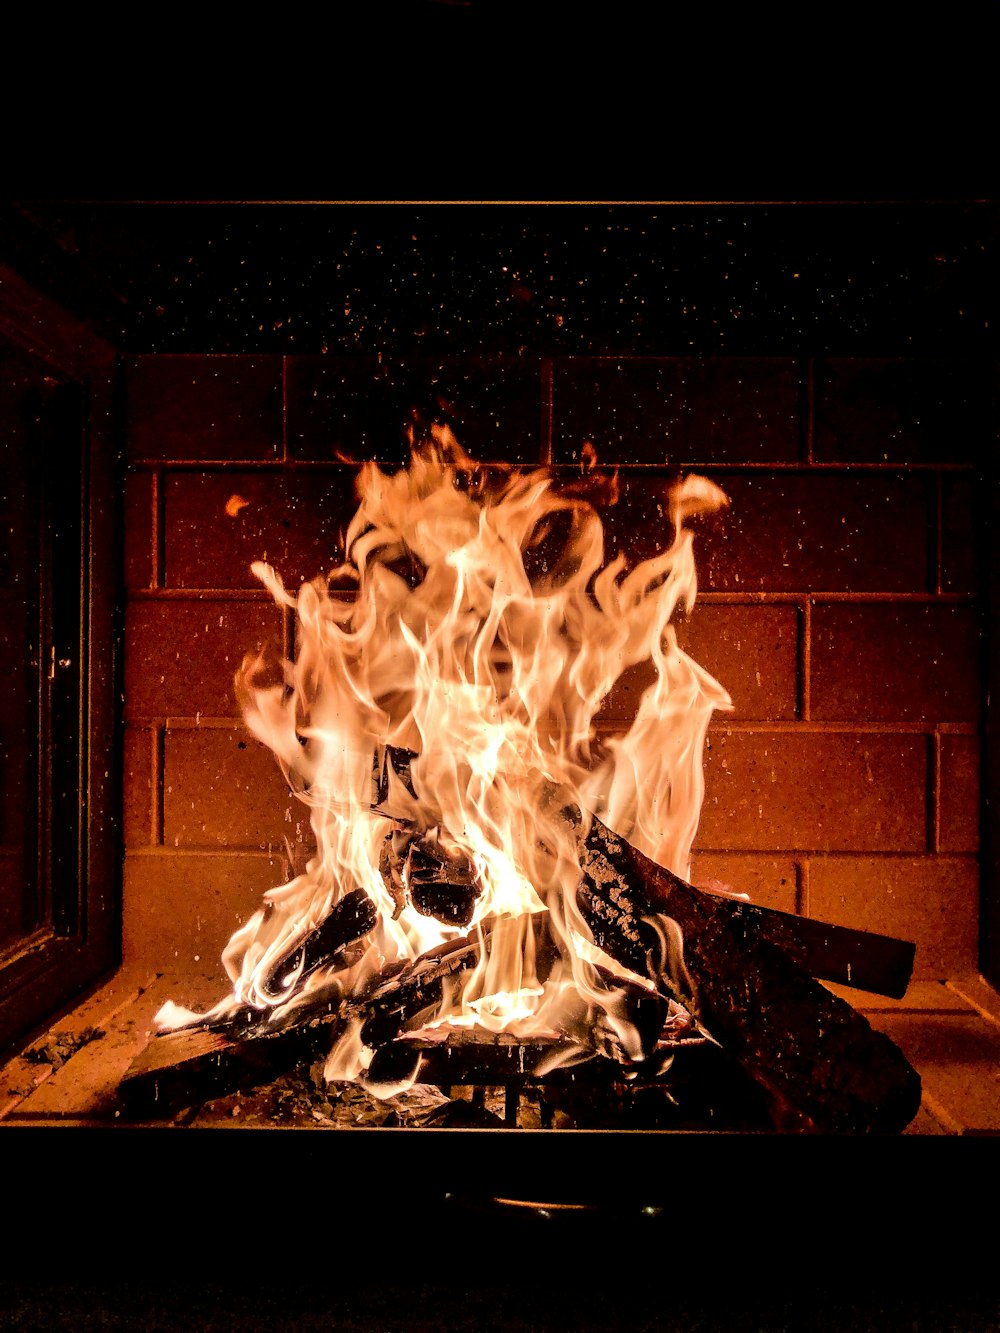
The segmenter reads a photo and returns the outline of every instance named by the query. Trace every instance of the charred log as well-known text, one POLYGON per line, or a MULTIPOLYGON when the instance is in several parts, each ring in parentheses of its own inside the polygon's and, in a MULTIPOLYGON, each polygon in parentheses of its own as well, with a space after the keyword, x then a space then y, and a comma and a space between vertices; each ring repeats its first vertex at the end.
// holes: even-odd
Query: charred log
MULTIPOLYGON (((905 994, 912 973, 915 951, 913 943, 875 933, 818 921, 754 904, 744 903, 739 912, 758 934, 792 954, 802 967, 814 977, 893 998, 900 998, 905 994)), ((374 772, 374 789, 377 801, 381 804, 389 799, 390 781, 398 783, 416 800, 410 769, 417 752, 387 745, 381 764, 374 772)), ((391 837, 400 857, 404 855, 415 834, 402 821, 391 837)), ((397 906, 401 909, 403 902, 401 886, 397 906)))
POLYGON ((437 829, 420 836, 411 830, 394 829, 386 839, 380 868, 399 913, 407 899, 421 915, 431 916, 447 925, 465 927, 471 923, 481 890, 476 881, 473 867, 468 858, 456 854, 442 846, 437 829))
POLYGON ((263 992, 276 1001, 284 997, 287 987, 281 983, 283 977, 294 976, 296 985, 325 964, 335 968, 347 965, 346 948, 374 929, 378 919, 376 906, 362 889, 357 889, 345 895, 332 909, 323 922, 286 956, 272 968, 262 986, 263 992))
POLYGON ((132 1120, 169 1118, 188 1108, 199 1107, 207 1100, 264 1085, 290 1070, 326 1055, 334 1027, 313 1013, 311 1021, 291 1030, 242 1039, 202 1027, 157 1035, 133 1062, 119 1083, 118 1094, 125 1117, 132 1120))
MULTIPOLYGON (((594 971, 609 993, 611 1011, 598 1011, 593 1017, 587 1037, 597 1052, 624 1067, 649 1060, 654 1054, 664 1032, 669 1010, 669 1002, 663 995, 611 974, 597 965, 594 971), (638 1042, 638 1051, 628 1051, 623 1032, 632 1035, 638 1042)), ((690 1031, 691 1024, 674 1026, 677 1038, 704 1040, 690 1031)))
POLYGON ((399 783, 411 797, 415 797, 411 773, 411 762, 418 757, 417 753, 397 746, 386 746, 380 768, 377 762, 373 774, 375 800, 373 804, 375 808, 383 807, 390 799, 392 788, 399 783))
POLYGON ((320 991, 313 1002, 293 1009, 273 1022, 273 1011, 238 1010, 224 1030, 217 1024, 196 1026, 158 1035, 133 1062, 118 1086, 124 1113, 134 1119, 168 1116, 211 1098, 259 1086, 300 1065, 326 1056, 350 1018, 361 1018, 364 1041, 375 1049, 393 1040, 409 1021, 439 1001, 444 977, 476 962, 481 948, 479 937, 448 942, 411 962, 383 969, 366 992, 352 998, 320 991))
POLYGON ((442 999, 444 979, 452 974, 475 964, 480 956, 480 942, 478 938, 447 942, 405 966, 386 983, 380 976, 373 991, 347 1003, 347 1011, 361 1018, 361 1036, 364 1044, 373 1050, 391 1041, 422 1014, 437 1007, 442 999))
POLYGON ((756 917, 736 901, 701 892, 665 870, 595 819, 586 841, 578 906, 604 950, 625 966, 649 976, 694 1013, 713 1037, 774 1095, 778 1107, 791 1108, 805 1128, 831 1132, 859 1133, 900 1132, 920 1107, 920 1078, 890 1038, 873 1030, 865 1018, 810 977, 790 956, 760 931, 756 917), (683 940, 683 958, 665 956, 654 921, 661 914, 677 924, 683 940))
POLYGON ((916 948, 912 942, 815 920, 748 903, 739 903, 739 914, 747 929, 752 929, 781 947, 814 977, 894 998, 905 996, 911 977, 916 948))

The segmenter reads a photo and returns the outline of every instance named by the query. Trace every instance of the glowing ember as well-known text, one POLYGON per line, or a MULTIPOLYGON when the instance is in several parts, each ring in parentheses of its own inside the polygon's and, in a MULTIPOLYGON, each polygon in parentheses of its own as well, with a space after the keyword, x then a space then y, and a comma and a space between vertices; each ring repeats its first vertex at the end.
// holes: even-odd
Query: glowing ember
MULTIPOLYGON (((604 530, 590 494, 612 499, 613 482, 593 474, 562 488, 548 471, 479 468, 443 428, 414 452, 409 468, 390 475, 367 463, 358 476, 359 507, 345 537, 345 564, 288 595, 276 571, 259 562, 253 569, 278 602, 296 608, 296 662, 246 659, 236 682, 247 725, 275 754, 293 789, 310 808, 317 849, 302 875, 266 894, 264 906, 230 941, 223 958, 234 989, 212 1014, 251 1007, 279 1025, 293 1009, 322 995, 360 994, 392 966, 470 933, 481 943, 477 966, 448 978, 442 1001, 417 1024, 423 1032, 446 1024, 531 1035, 576 1033, 599 1019, 614 1030, 624 1052, 639 1049, 610 974, 624 974, 596 945, 578 910, 580 815, 594 814, 663 866, 686 878, 703 796, 702 746, 711 712, 731 705, 727 693, 678 647, 673 618, 695 604, 696 578, 688 518, 726 503, 724 493, 704 478, 689 475, 669 492, 669 546, 631 570, 622 554, 605 564, 604 530), (656 672, 628 729, 599 739, 594 718, 622 673, 650 661, 656 672), (371 928, 333 966, 311 966, 309 941, 333 916, 373 904, 371 928)), ((373 1055, 352 1020, 329 1055, 327 1078, 362 1080, 373 1055)), ((157 1017, 162 1029, 205 1020, 169 1004, 157 1017)))

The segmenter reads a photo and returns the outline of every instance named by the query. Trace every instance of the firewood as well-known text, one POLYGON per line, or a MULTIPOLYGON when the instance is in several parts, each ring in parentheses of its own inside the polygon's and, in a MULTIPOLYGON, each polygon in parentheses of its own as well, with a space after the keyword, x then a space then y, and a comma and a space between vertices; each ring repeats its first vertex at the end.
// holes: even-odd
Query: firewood
POLYGON ((824 988, 758 928, 756 917, 738 902, 699 891, 660 866, 594 819, 584 846, 583 877, 577 901, 601 948, 627 967, 655 978, 666 992, 690 1009, 715 1039, 809 1129, 831 1132, 899 1133, 915 1115, 920 1104, 921 1080, 896 1046, 850 1006, 824 988), (664 950, 654 919, 660 915, 677 924, 682 940, 682 959, 664 950))
MULTIPOLYGON (((597 964, 595 970, 598 979, 611 992, 615 993, 615 1010, 634 1030, 639 1040, 640 1062, 652 1057, 663 1033, 668 1014, 668 1000, 660 994, 615 976, 597 964)), ((638 1062, 625 1050, 619 1031, 606 1014, 599 1011, 593 1015, 588 1039, 598 1052, 622 1066, 628 1066, 638 1062)), ((703 1040, 693 1033, 690 1039, 703 1040)))
POLYGON ((294 1029, 244 1039, 202 1027, 185 1029, 156 1036, 132 1063, 119 1083, 118 1094, 124 1116, 131 1120, 168 1118, 189 1107, 196 1107, 211 1099, 261 1086, 293 1068, 321 1057, 329 1048, 332 1028, 314 1020, 294 1029))
POLYGON ((875 933, 832 924, 748 903, 738 903, 736 915, 743 920, 746 929, 753 922, 753 929, 788 952, 814 977, 893 998, 902 998, 908 988, 915 956, 914 943, 875 933))
POLYGON ((374 929, 379 916, 374 903, 363 890, 357 889, 347 894, 335 905, 321 924, 272 968, 262 985, 263 992, 276 1000, 283 997, 285 988, 281 978, 297 971, 296 986, 323 965, 342 966, 349 960, 343 955, 347 947, 374 929))
MULTIPOLYGON (((816 978, 894 998, 900 998, 905 994, 912 973, 915 951, 913 943, 867 931, 861 931, 749 903, 741 905, 740 914, 755 923, 754 929, 792 954, 804 969, 816 978)), ((411 774, 411 765, 418 756, 416 752, 387 745, 380 769, 377 765, 373 777, 373 790, 378 810, 390 798, 390 775, 416 800, 411 774)), ((398 856, 404 857, 415 834, 394 814, 397 824, 398 856)), ((402 890, 399 886, 398 906, 403 906, 402 890)))
POLYGON ((359 996, 343 997, 339 992, 319 991, 315 1002, 295 1008, 276 1023, 271 1012, 239 1009, 230 1018, 157 1035, 132 1063, 118 1086, 125 1115, 134 1119, 166 1117, 204 1100, 261 1085, 297 1066, 325 1056, 351 1016, 360 1018, 365 1039, 375 1046, 384 1045, 398 1035, 406 1023, 440 998, 442 978, 479 959, 479 936, 450 941, 408 963, 384 969, 359 996))
POLYGON ((480 955, 480 941, 474 937, 445 943, 426 953, 403 969, 387 983, 381 982, 370 992, 349 1001, 346 1006, 347 1012, 361 1018, 361 1036, 365 1045, 375 1049, 394 1039, 406 1026, 420 1015, 438 1005, 442 997, 442 986, 444 978, 466 967, 474 966, 480 955))
POLYGON ((380 864, 383 877, 396 904, 398 914, 408 899, 416 911, 451 926, 465 927, 471 923, 481 891, 470 860, 445 849, 441 844, 437 828, 419 836, 414 829, 395 828, 386 839, 380 864))

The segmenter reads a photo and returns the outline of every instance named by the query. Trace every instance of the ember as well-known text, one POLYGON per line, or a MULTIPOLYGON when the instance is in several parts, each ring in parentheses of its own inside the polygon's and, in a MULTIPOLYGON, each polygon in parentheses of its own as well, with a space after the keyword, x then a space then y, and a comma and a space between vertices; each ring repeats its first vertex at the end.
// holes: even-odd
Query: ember
POLYGON ((732 898, 700 893, 685 882, 703 799, 703 740, 713 710, 732 707, 726 691, 678 647, 674 620, 693 609, 697 587, 689 518, 724 506, 727 498, 711 481, 688 475, 664 496, 670 539, 662 553, 630 569, 622 553, 607 562, 597 503, 614 498, 614 480, 588 469, 563 486, 548 472, 479 468, 445 428, 436 428, 431 439, 413 450, 409 468, 390 476, 368 463, 358 478, 360 505, 344 539, 345 564, 289 595, 273 568, 253 567, 277 601, 297 613, 297 660, 247 659, 236 681, 248 727, 273 750, 294 792, 309 806, 317 850, 301 875, 266 894, 264 906, 231 940, 223 956, 233 991, 204 1016, 167 1004, 156 1017, 160 1028, 188 1041, 183 1061, 214 1060, 264 1036, 281 1038, 285 1068, 326 1051, 325 1079, 357 1082, 379 1098, 396 1097, 443 1062, 433 1052, 458 1032, 506 1034, 535 1079, 598 1056, 613 1063, 619 1079, 656 1082, 686 1045, 720 1042, 773 1097, 785 1124, 837 1130, 902 1129, 918 1108, 919 1080, 893 1045, 789 958, 779 924, 761 923, 732 898), (613 686, 632 666, 652 662, 656 673, 627 729, 598 741, 594 721, 613 686))

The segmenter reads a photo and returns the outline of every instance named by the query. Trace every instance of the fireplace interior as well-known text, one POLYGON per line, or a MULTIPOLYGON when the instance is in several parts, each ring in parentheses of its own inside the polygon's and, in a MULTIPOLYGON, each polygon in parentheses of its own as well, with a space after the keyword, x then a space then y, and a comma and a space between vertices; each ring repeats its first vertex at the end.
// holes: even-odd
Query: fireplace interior
MULTIPOLYGON (((76 560, 50 550, 26 612, 8 561, 4 594, 29 626, 7 634, 33 662, 19 712, 6 725, 8 755, 34 754, 4 813, 4 1066, 0 1072, 0 1144, 48 1160, 72 1140, 135 1161, 150 1145, 183 1174, 186 1153, 217 1157, 232 1172, 252 1142, 267 1161, 349 1151, 384 1179, 416 1154, 462 1216, 501 1224, 561 1201, 567 1219, 663 1213, 657 1171, 687 1184, 698 1171, 745 1171, 762 1193, 766 1173, 807 1170, 827 1188, 880 1171, 903 1212, 917 1170, 936 1199, 950 1171, 980 1171, 1000 1128, 1000 929, 990 797, 997 781, 990 688, 995 676, 996 339, 991 297, 997 210, 973 203, 651 205, 196 205, 27 200, 4 206, 0 315, 12 419, 22 422, 22 387, 60 398, 52 458, 81 440, 81 600, 68 649, 30 627, 68 614, 49 592, 76 560), (523 1074, 525 1043, 494 1041, 480 1059, 473 1039, 397 1104, 323 1085, 313 1058, 219 1090, 203 1075, 137 1121, 122 1098, 121 1081, 154 1039, 154 1017, 167 1000, 205 1011, 227 992, 221 952, 269 891, 299 873, 315 850, 308 814, 266 748, 246 731, 232 681, 245 655, 269 646, 294 659, 297 625, 250 571, 266 559, 292 589, 332 565, 355 507, 358 463, 403 466, 411 439, 443 424, 483 464, 546 466, 565 484, 591 466, 618 475, 619 501, 602 513, 610 547, 638 563, 670 542, 665 497, 676 478, 695 471, 725 491, 728 507, 696 522, 697 605, 680 626, 680 644, 731 693, 734 710, 714 714, 704 748, 705 794, 689 878, 709 890, 727 886, 764 908, 914 943, 913 976, 901 997, 825 982, 897 1045, 921 1076, 922 1098, 900 1141, 834 1142, 777 1131, 750 1085, 708 1060, 677 1099, 649 1103, 613 1084, 558 1095, 523 1074), (44 847, 28 846, 25 787, 55 791, 38 822, 44 847), (25 717, 44 717, 34 751, 25 717), (581 1177, 577 1159, 587 1147, 597 1165, 581 1177), (336 1130, 350 1150, 309 1135, 336 1130), (52 641, 52 677, 36 665, 52 641), (68 759, 60 737, 83 729, 68 759)), ((599 736, 621 725, 652 678, 640 668, 622 679, 596 720, 599 736)), ((6 424, 11 478, 37 437, 6 424)), ((31 569, 31 539, 12 552, 31 569)))

